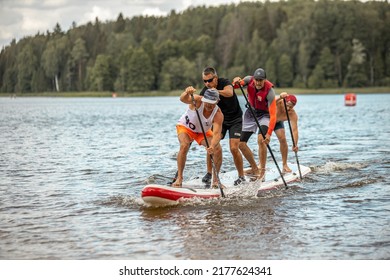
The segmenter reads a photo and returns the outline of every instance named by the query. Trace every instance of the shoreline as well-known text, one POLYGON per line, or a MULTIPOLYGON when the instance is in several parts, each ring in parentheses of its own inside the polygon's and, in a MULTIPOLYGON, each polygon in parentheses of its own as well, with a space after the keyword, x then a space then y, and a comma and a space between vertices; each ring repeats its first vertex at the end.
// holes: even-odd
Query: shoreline
MULTIPOLYGON (((113 98, 118 97, 150 97, 173 96, 180 96, 183 90, 177 90, 166 92, 161 91, 139 92, 132 93, 96 92, 91 92, 87 91, 83 92, 61 92, 57 93, 53 92, 31 93, 0 93, 0 97, 7 97, 11 98, 22 97, 105 97, 105 98, 109 97, 113 98)), ((279 94, 282 92, 286 92, 297 95, 324 95, 328 94, 343 95, 348 93, 361 94, 390 94, 390 87, 367 87, 365 88, 337 88, 315 89, 284 88, 275 88, 276 93, 279 94)), ((242 95, 242 93, 236 90, 236 95, 242 95)))

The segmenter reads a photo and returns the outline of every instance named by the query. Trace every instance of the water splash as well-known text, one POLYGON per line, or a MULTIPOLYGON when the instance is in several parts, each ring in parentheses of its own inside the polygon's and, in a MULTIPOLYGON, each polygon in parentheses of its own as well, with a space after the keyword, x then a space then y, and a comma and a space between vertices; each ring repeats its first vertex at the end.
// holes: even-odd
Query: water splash
POLYGON ((314 172, 327 174, 332 173, 335 171, 354 170, 360 170, 368 166, 368 164, 364 163, 362 163, 336 162, 328 161, 325 165, 321 166, 315 166, 311 167, 314 172))
POLYGON ((118 207, 133 208, 139 208, 139 206, 144 206, 145 204, 143 200, 139 197, 121 195, 117 195, 115 196, 110 197, 106 200, 100 201, 98 204, 106 206, 118 207))

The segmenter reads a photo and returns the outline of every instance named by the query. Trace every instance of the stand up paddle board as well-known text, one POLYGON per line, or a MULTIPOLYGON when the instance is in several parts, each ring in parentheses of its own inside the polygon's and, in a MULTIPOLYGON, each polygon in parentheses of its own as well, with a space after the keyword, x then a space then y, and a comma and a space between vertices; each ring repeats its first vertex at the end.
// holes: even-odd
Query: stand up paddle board
POLYGON ((188 199, 198 198, 205 199, 219 198, 221 194, 219 189, 209 188, 211 189, 202 188, 199 185, 198 188, 192 188, 191 186, 187 186, 183 185, 181 188, 176 187, 172 187, 163 185, 155 185, 151 184, 144 187, 141 194, 142 198, 147 205, 156 206, 163 206, 176 205, 179 203, 188 199))
MULTIPOLYGON (((203 199, 213 199, 221 197, 221 192, 219 188, 206 188, 205 184, 201 182, 201 178, 197 177, 183 183, 183 186, 179 188, 165 185, 151 184, 146 186, 142 189, 141 196, 145 203, 151 206, 163 206, 176 205, 188 199, 198 198, 203 199)), ((257 196, 261 196, 262 193, 276 189, 285 185, 276 167, 272 167, 266 169, 266 181, 263 182, 257 181, 253 184, 259 184, 260 186, 257 192, 257 196)), ((240 186, 233 186, 234 179, 237 179, 237 170, 226 172, 220 172, 219 176, 222 184, 228 189, 226 190, 240 188, 240 186)), ((296 164, 288 164, 292 171, 291 173, 282 174, 287 184, 300 179, 298 168, 296 164)), ((309 167, 301 165, 300 166, 302 177, 306 175, 311 171, 309 167)), ((250 182, 250 177, 246 174, 246 182, 250 182)))
MULTIPOLYGON (((267 170, 265 180, 266 178, 266 181, 261 183, 261 186, 259 187, 257 195, 261 196, 263 192, 274 190, 285 186, 281 176, 280 176, 279 172, 276 168, 271 170, 267 170)), ((289 183, 300 180, 300 176, 297 164, 289 164, 290 169, 291 167, 292 172, 286 173, 283 174, 283 177, 288 187, 288 183, 289 183)), ((311 172, 311 171, 310 167, 300 165, 300 167, 302 178, 306 175, 311 172)))

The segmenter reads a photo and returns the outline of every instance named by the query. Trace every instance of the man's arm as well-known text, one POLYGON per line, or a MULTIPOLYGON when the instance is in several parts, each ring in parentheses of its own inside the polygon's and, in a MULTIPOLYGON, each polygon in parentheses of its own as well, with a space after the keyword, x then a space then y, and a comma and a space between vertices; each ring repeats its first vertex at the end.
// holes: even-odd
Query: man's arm
POLYGON ((246 76, 242 79, 239 77, 237 77, 233 78, 233 82, 232 83, 235 89, 239 88, 239 84, 240 85, 243 87, 247 86, 251 80, 252 78, 252 76, 246 76))
MULTIPOLYGON (((186 104, 189 104, 191 109, 195 109, 193 105, 192 97, 191 94, 194 94, 196 90, 196 89, 191 86, 190 86, 185 89, 185 90, 180 96, 180 101, 186 104)), ((200 101, 202 97, 198 95, 194 95, 194 97, 197 109, 200 105, 200 101)))
POLYGON ((213 154, 214 152, 215 147, 218 145, 221 139, 222 130, 222 126, 224 118, 223 114, 220 107, 214 117, 213 122, 213 136, 211 140, 209 148, 207 150, 209 154, 213 154))
POLYGON ((275 92, 273 88, 271 88, 268 93, 267 97, 267 101, 269 105, 268 110, 269 108, 270 120, 267 133, 268 136, 271 137, 273 131, 276 123, 276 109, 276 101, 275 92))
POLYGON ((228 79, 224 78, 218 78, 218 82, 217 89, 220 95, 227 98, 232 97, 234 93, 233 86, 233 85, 228 79))
POLYGON ((298 140, 299 136, 298 129, 298 117, 295 111, 294 110, 290 110, 289 113, 290 122, 294 139, 295 145, 293 148, 293 151, 296 152, 298 151, 298 140))
MULTIPOLYGON (((286 117, 287 119, 287 114, 289 114, 288 116, 290 120, 290 123, 295 145, 292 149, 296 152, 298 151, 298 140, 299 136, 298 131, 298 116, 295 111, 294 109, 290 110, 291 111, 286 112, 286 117)), ((277 100, 286 98, 286 97, 290 95, 286 92, 282 92, 277 100)))
POLYGON ((232 97, 233 95, 233 86, 230 84, 226 85, 222 90, 218 90, 218 91, 221 96, 228 97, 232 97))

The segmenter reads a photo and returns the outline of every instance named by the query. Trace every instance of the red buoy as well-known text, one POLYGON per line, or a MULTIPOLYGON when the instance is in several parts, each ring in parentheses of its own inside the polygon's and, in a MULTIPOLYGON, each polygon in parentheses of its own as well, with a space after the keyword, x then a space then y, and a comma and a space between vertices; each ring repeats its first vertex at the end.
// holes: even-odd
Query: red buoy
POLYGON ((345 106, 355 106, 356 104, 356 94, 352 93, 347 93, 345 96, 345 106))

